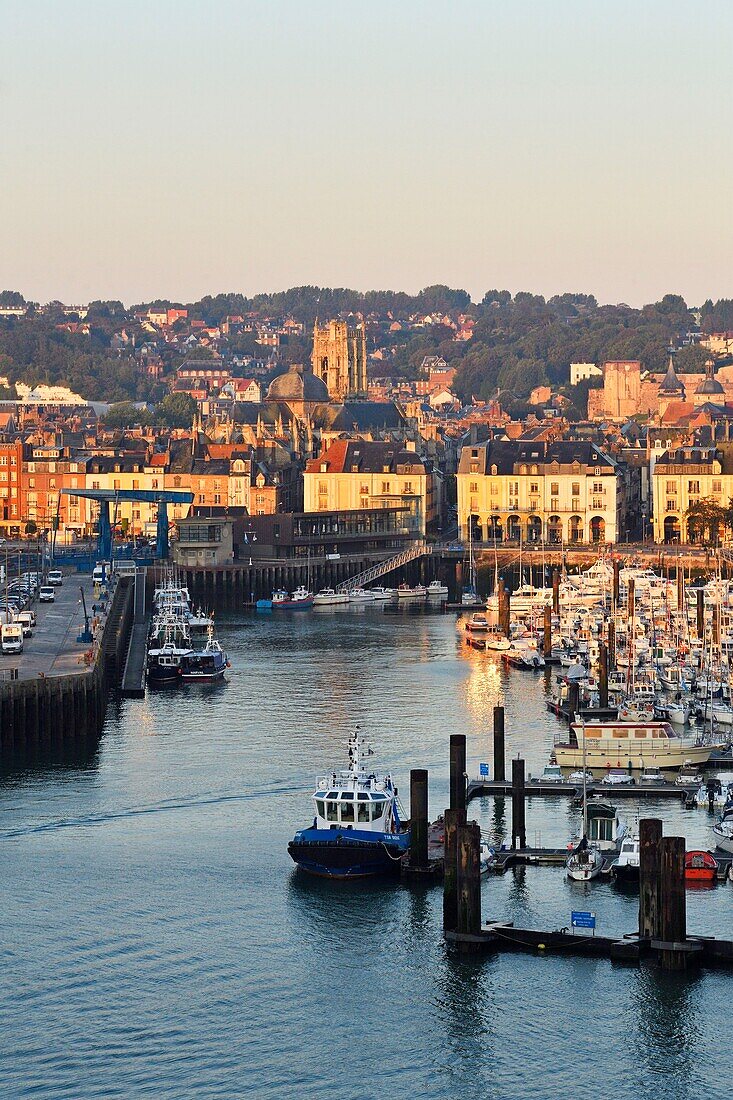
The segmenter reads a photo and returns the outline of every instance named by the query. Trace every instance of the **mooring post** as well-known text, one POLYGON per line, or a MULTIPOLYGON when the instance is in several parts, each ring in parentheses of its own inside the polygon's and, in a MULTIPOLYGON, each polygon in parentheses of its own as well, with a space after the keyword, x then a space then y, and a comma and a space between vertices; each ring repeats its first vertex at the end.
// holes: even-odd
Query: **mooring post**
POLYGON ((457 927, 458 913, 457 887, 458 881, 458 848, 457 844, 458 828, 466 823, 466 809, 448 809, 444 812, 444 882, 443 905, 443 926, 444 932, 455 931, 457 927))
POLYGON ((606 644, 600 642, 599 649, 599 706, 605 710, 608 706, 608 650, 606 644))
POLYGON ((685 840, 681 837, 662 837, 660 848, 660 929, 659 940, 671 946, 662 948, 659 952, 659 960, 663 968, 673 970, 685 970, 690 954, 685 950, 686 940, 686 903, 684 870, 685 852, 685 840))
POLYGON ((720 605, 714 605, 712 609, 712 643, 715 647, 720 645, 720 605))
POLYGON ((627 590, 627 619, 630 624, 633 622, 635 615, 635 582, 633 577, 630 577, 628 581, 627 590))
POLYGON ((640 883, 639 906, 639 939, 658 939, 660 930, 659 915, 660 900, 659 893, 662 830, 662 820, 653 818, 642 818, 639 823, 640 851, 640 862, 639 873, 640 883))
POLYGON ((677 608, 678 612, 684 612, 686 608, 685 595, 684 574, 684 570, 682 569, 678 560, 676 569, 677 589, 677 608))
POLYGON ((494 744, 494 780, 499 781, 505 781, 505 714, 503 706, 494 706, 493 728, 494 744))
POLYGON ((411 769, 410 774, 410 808, 411 820, 410 851, 409 862, 411 867, 423 869, 428 867, 428 772, 424 769, 411 769))
POLYGON ((697 636, 699 641, 702 641, 704 634, 704 591, 702 588, 698 588, 696 597, 697 601, 696 608, 696 620, 697 636))
POLYGON ((480 933, 481 921, 480 845, 481 841, 480 826, 475 822, 460 825, 457 829, 457 932, 476 936, 480 933))
POLYGON ((543 631, 543 654, 546 659, 550 656, 552 647, 552 609, 550 605, 544 606, 543 631))
POLYGON ((619 605, 620 589, 620 563, 619 559, 615 559, 613 563, 613 587, 612 591, 613 597, 613 610, 616 611, 619 605))
POLYGON ((572 725, 576 719, 579 708, 580 688, 577 680, 571 680, 568 684, 568 714, 569 724, 572 725))
POLYGON ((615 622, 611 619, 608 624, 608 666, 610 669, 615 670, 615 622))
POLYGON ((559 615, 559 594, 560 576, 559 571, 555 568, 552 575, 552 610, 555 615, 559 615))
POLYGON ((526 845, 525 804, 525 760, 514 758, 512 762, 512 848, 524 849, 526 845))
POLYGON ((466 736, 462 734, 455 734, 450 736, 450 808, 465 810, 466 804, 466 736))

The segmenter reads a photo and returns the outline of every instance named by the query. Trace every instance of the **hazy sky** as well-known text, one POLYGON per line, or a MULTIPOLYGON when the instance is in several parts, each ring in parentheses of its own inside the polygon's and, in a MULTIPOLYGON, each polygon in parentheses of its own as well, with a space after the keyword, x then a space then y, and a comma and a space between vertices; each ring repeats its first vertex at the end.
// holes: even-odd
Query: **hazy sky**
POLYGON ((727 0, 682 3, 672 0, 258 0, 0 0, 0 285, 39 299, 120 298, 129 303, 161 296, 185 300, 230 289, 248 293, 306 284, 415 290, 437 281, 467 288, 475 298, 489 288, 593 292, 602 301, 642 303, 674 290, 691 302, 733 294, 732 148, 729 74, 733 43, 733 5, 727 0))

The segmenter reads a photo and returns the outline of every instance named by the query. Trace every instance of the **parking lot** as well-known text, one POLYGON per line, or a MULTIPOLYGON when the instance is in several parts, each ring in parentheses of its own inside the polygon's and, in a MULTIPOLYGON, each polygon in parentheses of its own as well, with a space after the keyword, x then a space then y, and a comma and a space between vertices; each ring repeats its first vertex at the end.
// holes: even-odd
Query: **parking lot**
POLYGON ((37 624, 31 637, 24 638, 24 650, 22 654, 0 654, 0 671, 18 668, 18 678, 23 679, 35 678, 39 675, 64 675, 81 671, 84 667, 80 659, 89 646, 76 641, 77 636, 83 628, 84 619, 80 588, 83 587, 90 619, 92 618, 93 588, 91 576, 72 573, 65 575, 63 585, 55 588, 55 600, 51 603, 41 603, 36 596, 31 606, 37 617, 37 624))

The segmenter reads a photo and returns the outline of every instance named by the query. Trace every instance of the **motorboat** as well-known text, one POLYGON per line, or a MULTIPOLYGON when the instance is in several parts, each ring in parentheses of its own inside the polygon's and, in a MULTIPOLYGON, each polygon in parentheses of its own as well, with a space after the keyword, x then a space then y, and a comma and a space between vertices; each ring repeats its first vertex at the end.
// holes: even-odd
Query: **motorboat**
POLYGON ((728 804, 723 810, 721 817, 717 823, 712 826, 712 832, 717 848, 729 854, 733 855, 733 804, 728 804))
POLYGON ((313 602, 313 606, 318 607, 342 605, 349 603, 349 598, 347 592, 338 592, 332 588, 324 588, 314 595, 313 602))
POLYGON ((561 768, 556 764, 549 764, 544 767, 542 774, 539 778, 539 783, 563 783, 565 780, 561 768))
POLYGON ((619 818, 615 807, 606 801, 592 799, 587 802, 588 836, 589 843, 596 844, 601 850, 614 851, 620 851, 621 845, 627 831, 625 823, 619 818))
POLYGON ((374 599, 374 595, 372 591, 360 587, 356 587, 348 591, 347 596, 349 603, 371 603, 374 599))
POLYGON ((668 782, 659 768, 655 767, 650 767, 648 768, 644 768, 639 779, 639 783, 643 785, 664 784, 668 782))
POLYGON ((572 784, 582 784, 584 781, 591 784, 595 782, 593 774, 587 770, 580 769, 571 772, 568 776, 568 782, 572 784))
POLYGON ((490 625, 485 614, 481 613, 475 613, 465 625, 466 632, 470 634, 484 634, 488 633, 490 629, 490 625))
POLYGON ((373 599, 379 601, 385 601, 394 598, 395 594, 395 589, 378 586, 374 586, 369 590, 372 594, 373 599))
POLYGON ((611 871, 616 881, 622 883, 638 883, 640 866, 640 839, 638 835, 629 833, 623 838, 617 859, 611 864, 611 871))
POLYGON ((717 876, 719 863, 710 852, 701 850, 691 850, 685 853, 684 870, 686 882, 713 883, 717 876))
POLYGON ((628 772, 621 769, 611 769, 601 780, 602 784, 608 786, 624 786, 633 785, 635 781, 633 777, 628 772))
POLYGON ((437 596, 442 597, 447 597, 449 593, 448 587, 438 580, 432 580, 427 587, 427 595, 435 597, 437 596))
POLYGON ((367 762, 373 750, 364 744, 357 730, 348 741, 349 768, 317 778, 313 798, 315 813, 312 825, 298 831, 288 845, 288 852, 299 868, 312 874, 339 879, 399 875, 402 857, 409 851, 410 833, 391 775, 379 776, 367 762))
POLYGON ((473 586, 467 586, 463 588, 461 596, 461 604, 465 606, 474 606, 482 602, 473 586))
POLYGON ((427 593, 427 588, 421 585, 410 587, 408 584, 404 583, 399 585, 396 591, 397 597, 400 599, 411 598, 424 598, 427 593))
POLYGON ((535 671, 544 667, 544 659, 535 646, 524 644, 519 640, 515 640, 502 655, 503 659, 511 666, 518 669, 535 671))
POLYGON ((571 725, 569 738, 565 741, 558 740, 554 747, 556 759, 562 766, 572 768, 581 764, 584 746, 587 739, 587 762, 590 769, 622 768, 643 769, 655 766, 662 769, 678 769, 686 762, 701 765, 707 763, 714 748, 723 748, 722 744, 703 743, 692 738, 684 738, 675 733, 670 723, 661 721, 639 723, 609 722, 591 722, 571 725))
POLYGON ((497 630, 491 630, 485 637, 485 641, 486 649, 496 652, 503 653, 511 649, 512 643, 506 636, 497 630))

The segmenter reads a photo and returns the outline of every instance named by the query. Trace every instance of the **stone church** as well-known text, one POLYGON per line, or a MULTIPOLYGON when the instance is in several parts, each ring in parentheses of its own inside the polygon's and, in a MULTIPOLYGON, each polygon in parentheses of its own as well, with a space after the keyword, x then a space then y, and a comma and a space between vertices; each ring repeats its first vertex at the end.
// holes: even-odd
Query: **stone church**
POLYGON ((343 321, 333 320, 322 326, 316 322, 313 335, 312 369, 314 375, 326 385, 331 401, 338 402, 356 398, 367 398, 367 361, 365 327, 363 323, 354 327, 343 321))

